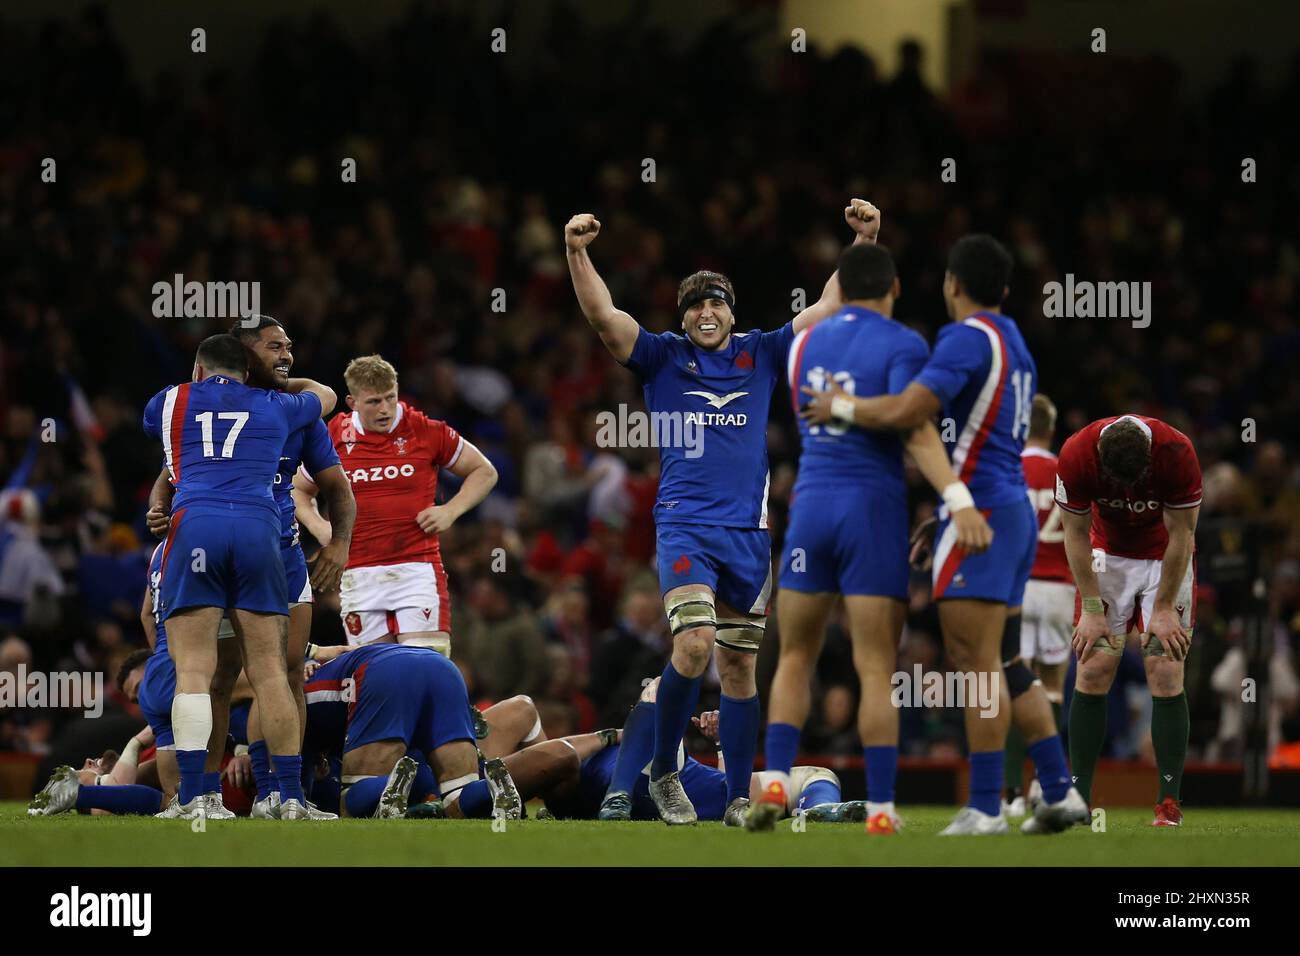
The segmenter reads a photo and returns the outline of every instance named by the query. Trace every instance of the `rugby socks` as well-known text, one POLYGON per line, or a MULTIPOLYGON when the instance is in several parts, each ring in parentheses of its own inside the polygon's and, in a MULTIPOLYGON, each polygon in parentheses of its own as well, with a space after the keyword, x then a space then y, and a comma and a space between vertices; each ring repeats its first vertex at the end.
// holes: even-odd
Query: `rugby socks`
POLYGON ((302 771, 302 756, 297 753, 285 755, 272 755, 271 760, 281 797, 282 803, 291 800, 297 800, 305 804, 305 796, 303 792, 301 777, 302 771))
POLYGON ((632 793, 640 775, 653 756, 655 745, 655 704, 642 701, 634 706, 624 724, 619 748, 607 793, 619 792, 632 793))
POLYGON ((787 723, 770 723, 767 728, 765 747, 766 770, 789 774, 797 755, 800 739, 800 728, 787 723))
POLYGON ((1001 798, 1004 776, 1004 753, 1000 750, 983 752, 974 752, 970 754, 970 791, 968 805, 990 816, 1001 816, 1001 798))
POLYGON ((276 780, 272 772, 269 753, 265 740, 259 740, 249 744, 249 755, 257 787, 257 800, 267 799, 276 788, 276 780))
POLYGON ((811 782, 802 790, 798 803, 798 809, 806 810, 816 806, 841 802, 841 788, 831 780, 818 779, 811 782))
POLYGON ((872 804, 892 804, 895 799, 897 773, 898 751, 897 746, 871 746, 863 748, 868 800, 872 804))
POLYGON ((383 792, 388 782, 388 776, 375 776, 365 778, 349 786, 344 795, 344 802, 349 818, 368 818, 374 815, 383 792))
POLYGON ((424 802, 431 797, 437 799, 438 790, 437 783, 432 771, 427 762, 422 759, 417 759, 417 769, 410 793, 410 803, 414 804, 424 802))
POLYGON ((472 782, 459 791, 459 806, 464 817, 474 819, 486 819, 491 817, 493 808, 493 799, 486 779, 480 779, 472 782))
POLYGON ((1180 801, 1181 782, 1187 753, 1190 725, 1190 716, 1185 691, 1171 697, 1153 697, 1153 706, 1151 722, 1151 734, 1159 781, 1158 802, 1163 802, 1168 796, 1180 801))
POLYGON ((757 745, 757 736, 760 717, 760 706, 757 694, 747 699, 733 698, 723 694, 720 701, 719 733, 728 788, 727 799, 729 803, 740 797, 748 798, 757 745))
POLYGON ((1068 722, 1069 728, 1069 761, 1075 785, 1086 803, 1092 805, 1091 788, 1096 765, 1105 743, 1107 718, 1107 695, 1089 694, 1076 689, 1071 699, 1068 722))
POLYGON ((221 781, 221 775, 220 771, 205 771, 203 781, 204 794, 213 793, 221 794, 222 790, 221 781))
POLYGON ((160 812, 163 796, 162 792, 144 785, 82 785, 78 791, 75 808, 79 812, 97 809, 121 815, 151 815, 160 812))
POLYGON ((663 671, 657 693, 656 706, 656 735, 651 777, 656 780, 678 769, 676 763, 677 753, 687 729, 698 698, 702 677, 686 678, 677 671, 670 660, 663 671))
POLYGON ((182 807, 204 794, 204 776, 207 757, 207 745, 212 729, 211 699, 209 694, 176 693, 173 699, 171 716, 180 780, 178 799, 182 807))
POLYGON ((1005 749, 1005 775, 1007 792, 1013 797, 1023 792, 1024 765, 1026 756, 1026 743, 1023 736, 1013 722, 1008 731, 1005 749))
POLYGON ((1034 764, 1043 793, 1044 800, 1048 803, 1057 803, 1065 797, 1071 785, 1070 775, 1061 738, 1056 734, 1036 742, 1027 748, 1027 753, 1034 764))

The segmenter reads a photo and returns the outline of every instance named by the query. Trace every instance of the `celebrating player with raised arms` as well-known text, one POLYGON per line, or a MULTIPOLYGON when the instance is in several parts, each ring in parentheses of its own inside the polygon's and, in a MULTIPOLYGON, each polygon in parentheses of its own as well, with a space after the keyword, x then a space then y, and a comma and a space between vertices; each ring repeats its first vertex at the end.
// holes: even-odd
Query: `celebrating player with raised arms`
POLYGON ((285 392, 253 388, 243 383, 248 375, 248 354, 238 338, 224 333, 204 340, 198 348, 191 382, 166 388, 149 401, 144 413, 144 431, 162 442, 167 466, 176 490, 160 566, 159 621, 166 621, 169 650, 176 666, 176 693, 172 706, 181 816, 203 812, 205 763, 213 719, 210 691, 217 660, 217 631, 226 610, 242 643, 246 671, 262 710, 273 764, 283 799, 282 819, 304 819, 307 815, 301 785, 300 731, 297 710, 287 681, 284 646, 287 636, 288 593, 279 544, 280 517, 271 489, 288 435, 331 411, 335 401, 333 390, 306 380, 292 380, 285 392))
POLYGON ((1158 799, 1153 826, 1181 825, 1180 789, 1191 724, 1184 686, 1184 662, 1191 642, 1195 608, 1194 536, 1202 493, 1201 472, 1195 451, 1188 437, 1159 419, 1133 415, 1097 420, 1074 434, 1062 447, 1057 467, 1056 500, 1062 511, 1066 552, 1078 591, 1073 647, 1079 660, 1069 719, 1071 761, 1081 793, 1089 800, 1094 771, 1106 734, 1106 700, 1130 631, 1141 636, 1147 682, 1153 697, 1151 732, 1158 773, 1158 799))
MULTIPOLYGON (((772 685, 766 745, 766 767, 775 777, 749 812, 745 825, 752 830, 768 830, 787 812, 789 776, 810 706, 810 682, 822 647, 826 619, 839 595, 843 595, 862 689, 858 727, 864 751, 868 798, 867 833, 889 834, 900 824, 893 807, 898 751, 899 715, 891 700, 891 680, 905 616, 908 578, 908 510, 903 468, 904 446, 936 490, 953 498, 964 488, 954 474, 934 424, 926 420, 904 436, 852 427, 853 401, 845 396, 840 401, 817 399, 801 415, 802 450, 782 562, 777 610, 781 653, 772 685)), ((845 304, 835 316, 796 335, 789 362, 789 384, 797 408, 806 393, 820 394, 834 382, 844 395, 900 393, 924 366, 929 351, 923 337, 890 317, 900 289, 893 258, 882 245, 854 245, 842 253, 837 274, 845 304)), ((966 492, 964 506, 952 513, 959 545, 974 553, 987 548, 991 534, 966 492)))
MULTIPOLYGON (((956 430, 950 460, 963 484, 944 490, 933 563, 933 597, 938 603, 947 654, 956 668, 997 693, 997 700, 980 700, 981 694, 968 694, 963 706, 971 766, 969 802, 945 831, 946 835, 1006 833, 1008 828, 1001 810, 1005 741, 1010 717, 1001 664, 1019 655, 1020 605, 1036 551, 1037 521, 1027 493, 1020 457, 1028 429, 1037 369, 1015 322, 1000 312, 1013 266, 1010 254, 990 235, 970 235, 958 241, 950 252, 943 288, 946 308, 953 322, 940 330, 931 359, 901 394, 852 399, 834 385, 822 402, 853 402, 852 422, 868 428, 913 429, 942 412, 956 430), (985 516, 994 534, 990 548, 973 554, 960 543, 961 530, 953 515, 973 502, 985 516)), ((1060 736, 1052 732, 1029 748, 1044 790, 1043 816, 1046 829, 1060 829, 1087 812, 1078 793, 1072 790, 1060 736)), ((1018 662, 1004 675, 1012 702, 1034 686, 1034 674, 1018 662)))
MULTIPOLYGON (((485 498, 497 482, 497 471, 475 446, 444 422, 431 419, 398 398, 398 376, 393 366, 377 354, 352 359, 345 371, 350 412, 334 416, 328 428, 357 502, 357 517, 341 587, 341 612, 348 641, 355 646, 381 640, 429 647, 450 654, 450 612, 447 583, 437 536, 485 498), (456 494, 441 506, 434 500, 441 467, 464 481, 456 494)), ((300 520, 319 540, 330 540, 333 517, 324 521, 315 507, 316 484, 313 475, 300 471, 295 480, 294 495, 300 520)))
MULTIPOLYGON (((655 717, 657 734, 649 789, 662 819, 669 824, 693 824, 698 817, 677 775, 676 752, 688 725, 715 642, 721 686, 720 737, 727 768, 729 799, 724 824, 743 825, 760 715, 754 672, 771 589, 771 548, 767 522, 768 470, 766 436, 770 399, 796 333, 830 315, 839 305, 838 285, 833 274, 818 301, 775 332, 733 333, 735 292, 725 275, 697 271, 678 286, 678 313, 683 333, 650 334, 615 304, 586 252, 601 226, 591 214, 579 214, 564 227, 568 265, 581 310, 612 355, 642 378, 647 409, 659 420, 679 423, 681 440, 660 440, 661 474, 654 514, 660 583, 673 636, 673 654, 662 675, 655 717)), ((854 200, 844 213, 859 242, 874 242, 880 220, 878 209, 863 200, 854 200)))

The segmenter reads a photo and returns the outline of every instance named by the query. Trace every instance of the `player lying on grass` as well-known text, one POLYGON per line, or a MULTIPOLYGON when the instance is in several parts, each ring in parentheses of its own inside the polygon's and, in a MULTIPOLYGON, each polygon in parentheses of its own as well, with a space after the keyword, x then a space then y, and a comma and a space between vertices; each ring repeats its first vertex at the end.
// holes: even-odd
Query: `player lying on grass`
POLYGON ((153 744, 153 733, 146 727, 129 742, 120 755, 110 751, 99 758, 88 758, 79 771, 67 765, 56 768, 43 788, 30 802, 28 812, 29 816, 52 815, 73 810, 94 815, 151 815, 159 813, 164 804, 164 791, 137 782, 140 768, 137 762, 140 755, 153 744))
MULTIPOLYGON (((833 313, 840 301, 834 274, 817 301, 776 331, 735 333, 735 291, 728 277, 712 271, 695 272, 679 285, 677 303, 681 332, 650 333, 617 306, 586 251, 602 227, 591 213, 571 217, 564 231, 568 266, 581 311, 612 356, 642 379, 647 410, 659 421, 679 424, 676 435, 657 436, 662 469, 654 513, 660 585, 673 636, 672 656, 661 676, 651 791, 662 818, 669 825, 690 824, 698 818, 677 777, 675 755, 689 722, 710 657, 715 659, 722 689, 720 733, 730 772, 729 826, 743 825, 761 715, 754 673, 771 591, 771 542, 767 519, 768 484, 767 427, 773 390, 784 373, 791 343, 796 333, 833 313)), ((881 220, 877 208, 856 198, 844 211, 857 243, 873 242, 881 220)))
POLYGON ((1064 749, 1043 690, 1023 662, 1004 669, 1002 664, 1019 656, 1021 603, 1036 551, 1037 519, 1029 500, 1021 459, 1037 377, 1036 365, 1015 322, 1001 312, 1014 264, 1009 252, 990 235, 970 235, 953 244, 942 289, 951 323, 940 329, 933 352, 919 373, 900 393, 856 398, 834 382, 812 400, 817 423, 834 417, 868 429, 911 431, 942 413, 955 427, 950 463, 966 487, 939 510, 931 593, 938 605, 946 652, 956 668, 997 693, 995 702, 970 693, 964 703, 966 733, 970 752, 970 799, 943 835, 1001 834, 1009 829, 1001 810, 1005 742, 1013 710, 1027 740, 1046 798, 1021 829, 1028 833, 1057 831, 1087 818, 1087 806, 1071 785, 1064 749), (978 553, 962 547, 954 512, 974 502, 994 532, 990 548, 978 553), (836 402, 845 408, 843 415, 832 414, 836 402))
POLYGON ((1140 636, 1148 686, 1152 695, 1151 735, 1157 765, 1158 795, 1153 826, 1181 825, 1180 789, 1189 738, 1190 718, 1184 686, 1184 663, 1190 647, 1195 617, 1194 537, 1202 494, 1201 472, 1195 451, 1187 436, 1156 418, 1132 415, 1096 420, 1064 442, 1057 466, 1056 501, 1063 513, 1066 552, 1078 591, 1073 648, 1079 659, 1069 721, 1071 759, 1081 792, 1090 801, 1092 779, 1106 734, 1106 699, 1130 632, 1140 636))
MULTIPOLYGON (((655 712, 658 678, 647 685, 620 732, 607 731, 550 741, 504 758, 523 800, 542 796, 550 813, 561 819, 656 820, 659 816, 650 795, 647 765, 654 751, 655 712)), ((809 819, 827 822, 864 819, 865 803, 841 803, 840 781, 828 768, 798 767, 792 769, 787 812, 807 811, 809 819)), ((718 769, 687 756, 679 745, 677 759, 681 783, 702 821, 722 821, 730 801, 728 779, 721 755, 718 769)), ((693 719, 704 735, 717 744, 719 738, 719 712, 713 710, 693 719)), ((772 773, 751 773, 749 793, 753 799, 772 781, 772 773)))
POLYGON ((466 686, 458 668, 445 657, 423 647, 374 642, 355 648, 321 648, 320 655, 338 655, 315 671, 307 685, 310 732, 307 744, 313 753, 323 749, 319 740, 341 741, 341 804, 345 817, 403 816, 420 763, 407 754, 413 750, 427 760, 448 817, 519 819, 522 802, 501 759, 487 759, 480 776, 479 756, 466 686))

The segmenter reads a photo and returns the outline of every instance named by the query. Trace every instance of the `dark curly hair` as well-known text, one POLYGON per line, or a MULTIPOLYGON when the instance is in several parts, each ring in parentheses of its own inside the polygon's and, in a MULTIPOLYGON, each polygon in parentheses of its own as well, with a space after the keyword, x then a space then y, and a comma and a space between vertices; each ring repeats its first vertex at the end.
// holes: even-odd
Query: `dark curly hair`
POLYGON ((1133 420, 1120 419, 1105 428, 1099 440, 1098 449, 1102 474, 1125 486, 1132 487, 1144 476, 1151 466, 1151 455, 1150 440, 1144 430, 1133 420))

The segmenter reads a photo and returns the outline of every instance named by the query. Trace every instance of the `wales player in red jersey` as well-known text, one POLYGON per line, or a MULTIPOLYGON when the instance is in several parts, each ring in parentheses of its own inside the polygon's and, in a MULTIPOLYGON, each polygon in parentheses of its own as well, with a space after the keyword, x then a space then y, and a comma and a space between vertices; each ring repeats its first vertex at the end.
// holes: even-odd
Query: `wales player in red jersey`
MULTIPOLYGON (((345 371, 350 412, 334 416, 328 428, 356 501, 357 515, 346 568, 341 581, 341 612, 348 641, 354 646, 380 640, 430 647, 450 655, 450 617, 447 582, 437 536, 485 498, 497 482, 496 468, 451 426, 431 418, 398 399, 398 376, 393 366, 376 354, 353 359, 345 371), (434 502, 440 468, 463 480, 459 491, 442 505, 434 502)), ((294 494, 300 521, 320 540, 329 540, 329 525, 314 507, 315 484, 302 470, 295 479, 294 494)))
POLYGON ((1089 800, 1094 769, 1105 737, 1106 699, 1129 633, 1139 634, 1153 706, 1151 730, 1159 781, 1154 826, 1181 825, 1180 789, 1189 736, 1189 711, 1184 689, 1184 665, 1194 627, 1194 535, 1202 494, 1201 470, 1193 446, 1185 435, 1158 419, 1131 414, 1094 421, 1065 442, 1058 461, 1055 498, 1062 511, 1066 552, 1079 594, 1073 643, 1079 662, 1069 718, 1070 759, 1080 792, 1089 800))

